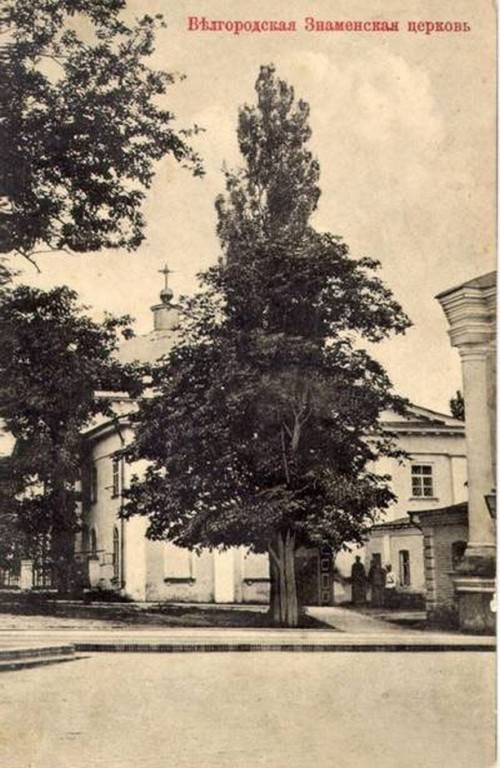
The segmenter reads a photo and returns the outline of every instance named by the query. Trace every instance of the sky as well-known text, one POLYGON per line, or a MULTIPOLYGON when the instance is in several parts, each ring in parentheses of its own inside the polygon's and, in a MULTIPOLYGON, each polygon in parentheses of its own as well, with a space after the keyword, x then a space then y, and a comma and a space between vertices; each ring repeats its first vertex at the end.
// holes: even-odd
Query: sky
POLYGON ((447 412, 449 399, 462 384, 458 351, 450 346, 445 317, 435 297, 437 293, 495 268, 495 106, 496 78, 494 4, 483 0, 400 0, 386 0, 377 7, 367 0, 317 0, 313 3, 251 0, 129 0, 128 14, 163 13, 168 28, 159 32, 152 65, 187 76, 167 93, 166 104, 175 114, 177 128, 199 125, 206 129, 192 141, 204 160, 206 177, 196 180, 170 159, 161 160, 145 206, 147 241, 133 254, 118 251, 79 255, 53 254, 38 257, 40 275, 28 264, 15 262, 24 271, 18 280, 45 288, 66 283, 76 290, 98 318, 104 310, 134 315, 138 334, 152 330, 151 306, 156 303, 164 279, 158 272, 166 261, 173 272, 169 281, 176 295, 195 292, 198 272, 217 260, 220 251, 215 232, 216 218, 213 200, 224 190, 223 165, 233 168, 240 164, 236 133, 238 107, 255 101, 254 85, 261 65, 275 63, 277 74, 294 86, 296 95, 311 104, 311 149, 320 162, 322 195, 312 223, 316 228, 342 236, 354 257, 368 256, 381 260, 381 275, 414 323, 405 336, 384 342, 370 351, 386 365, 396 389, 416 404, 447 412), (187 17, 193 15, 222 20, 296 19, 298 32, 235 34, 187 31, 187 17), (399 20, 398 33, 304 32, 304 16, 334 20, 399 20), (424 34, 406 31, 407 21, 468 21, 470 32, 424 34))

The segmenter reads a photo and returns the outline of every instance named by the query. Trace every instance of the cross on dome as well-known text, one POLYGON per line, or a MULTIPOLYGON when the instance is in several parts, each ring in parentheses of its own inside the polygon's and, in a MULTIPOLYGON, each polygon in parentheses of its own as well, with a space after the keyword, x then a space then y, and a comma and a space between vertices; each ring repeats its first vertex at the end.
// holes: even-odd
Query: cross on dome
POLYGON ((168 305, 171 301, 173 297, 173 293, 172 289, 168 286, 168 277, 173 271, 169 269, 169 268, 166 262, 163 268, 158 271, 164 275, 165 281, 165 285, 160 294, 160 298, 163 304, 168 305))

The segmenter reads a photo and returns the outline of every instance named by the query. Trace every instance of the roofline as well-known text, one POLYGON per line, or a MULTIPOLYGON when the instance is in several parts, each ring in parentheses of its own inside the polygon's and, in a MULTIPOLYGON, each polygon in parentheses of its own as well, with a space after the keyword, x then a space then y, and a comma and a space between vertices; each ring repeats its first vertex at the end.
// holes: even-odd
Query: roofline
POLYGON ((114 419, 110 418, 100 424, 82 431, 80 434, 82 439, 89 440, 94 440, 103 434, 105 434, 114 431, 118 432, 117 423, 118 422, 123 426, 130 426, 130 414, 122 414, 114 419))
POLYGON ((484 274, 448 289, 436 294, 435 298, 438 300, 447 296, 463 288, 493 288, 496 284, 496 270, 492 270, 492 271, 484 274), (477 280, 485 280, 490 277, 493 278, 493 285, 477 286, 477 280))

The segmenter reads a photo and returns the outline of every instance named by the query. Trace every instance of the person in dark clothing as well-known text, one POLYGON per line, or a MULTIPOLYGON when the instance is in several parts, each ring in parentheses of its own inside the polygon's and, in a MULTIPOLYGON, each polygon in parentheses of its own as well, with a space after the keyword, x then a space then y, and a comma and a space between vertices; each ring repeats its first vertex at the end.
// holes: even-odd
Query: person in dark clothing
POLYGON ((373 557, 369 568, 368 578, 371 588, 371 606, 379 608, 384 606, 384 602, 385 576, 385 572, 382 566, 379 558, 373 557))
POLYGON ((355 562, 352 567, 351 572, 352 598, 353 604, 358 605, 366 602, 366 596, 367 582, 365 569, 361 561, 360 556, 356 556, 355 562))

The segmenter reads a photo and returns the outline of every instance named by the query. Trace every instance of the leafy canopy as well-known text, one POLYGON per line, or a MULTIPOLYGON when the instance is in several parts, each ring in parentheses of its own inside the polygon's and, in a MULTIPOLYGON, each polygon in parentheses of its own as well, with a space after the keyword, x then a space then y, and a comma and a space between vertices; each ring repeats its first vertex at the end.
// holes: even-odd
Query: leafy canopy
POLYGON ((153 178, 155 162, 168 153, 196 174, 202 174, 201 162, 187 142, 190 131, 174 130, 174 116, 164 105, 164 96, 176 78, 171 74, 150 69, 146 62, 154 49, 155 30, 163 24, 161 16, 145 15, 132 24, 125 24, 120 13, 126 6, 126 0, 4 0, 0 15, 0 175, 0 252, 16 251, 30 258, 39 247, 83 252, 115 247, 136 249, 143 239, 145 222, 140 209, 153 178))
POLYGON ((217 199, 218 230, 222 251, 220 262, 202 275, 203 291, 185 304, 185 322, 179 344, 152 373, 156 396, 142 404, 136 419, 136 440, 129 456, 150 461, 144 479, 131 487, 126 514, 138 513, 149 516, 149 535, 192 547, 246 545, 263 552, 276 535, 291 530, 297 543, 327 545, 339 550, 346 541, 362 541, 369 523, 394 500, 388 479, 371 469, 377 457, 400 455, 390 436, 379 433, 378 418, 388 407, 403 411, 405 402, 396 396, 384 368, 359 346, 362 338, 374 343, 408 328, 409 320, 376 273, 380 263, 369 258, 353 259, 341 237, 315 230, 309 223, 319 201, 319 164, 310 151, 309 108, 270 67, 262 67, 256 85, 257 104, 239 110, 238 140, 244 163, 239 170, 225 172, 226 192, 217 199))
POLYGON ((75 524, 76 483, 80 478, 82 458, 81 430, 99 413, 112 417, 109 400, 95 397, 96 390, 120 390, 137 397, 141 390, 141 384, 134 365, 121 365, 115 356, 120 334, 130 335, 130 318, 107 316, 101 324, 93 321, 79 305, 76 293, 63 286, 46 292, 27 286, 6 290, 0 306, 0 416, 6 428, 16 439, 16 449, 10 461, 9 481, 18 495, 18 521, 24 531, 32 532, 71 528, 75 524))

